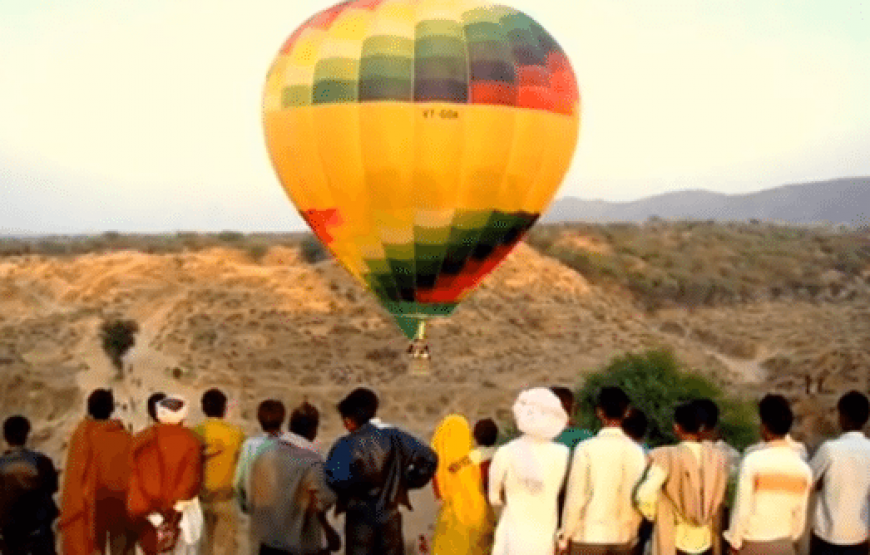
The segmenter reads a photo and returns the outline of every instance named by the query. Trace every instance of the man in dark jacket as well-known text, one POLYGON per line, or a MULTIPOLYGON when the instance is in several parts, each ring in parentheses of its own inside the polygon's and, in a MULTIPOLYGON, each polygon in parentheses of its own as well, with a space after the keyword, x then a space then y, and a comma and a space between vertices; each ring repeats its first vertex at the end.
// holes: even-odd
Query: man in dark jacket
POLYGON ((338 404, 338 410, 349 434, 339 439, 331 449, 326 465, 327 483, 338 495, 337 511, 346 513, 346 528, 345 533, 346 555, 405 555, 400 505, 410 508, 408 490, 424 487, 431 479, 437 467, 437 457, 433 450, 409 434, 394 427, 379 427, 369 422, 377 415, 378 397, 370 390, 359 387, 338 404))
POLYGON ((4 421, 3 434, 9 448, 0 459, 0 537, 0 552, 12 555, 54 555, 56 551, 52 524, 59 512, 52 496, 58 491, 58 475, 52 462, 48 457, 25 448, 30 429, 30 422, 24 416, 13 416, 4 421))

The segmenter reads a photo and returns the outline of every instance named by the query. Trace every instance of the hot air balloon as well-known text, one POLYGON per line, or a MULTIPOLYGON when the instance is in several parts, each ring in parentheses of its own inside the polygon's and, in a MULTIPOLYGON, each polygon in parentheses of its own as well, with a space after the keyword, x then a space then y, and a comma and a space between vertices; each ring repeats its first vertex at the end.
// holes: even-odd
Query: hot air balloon
POLYGON ((504 259, 544 211, 561 184, 575 150, 580 120, 579 92, 571 64, 555 40, 531 17, 509 7, 472 0, 358 0, 343 2, 310 18, 287 39, 270 68, 264 91, 263 114, 266 142, 276 172, 288 195, 319 240, 348 271, 371 290, 413 344, 409 351, 420 357, 429 357, 424 338, 426 320, 447 315, 504 259))

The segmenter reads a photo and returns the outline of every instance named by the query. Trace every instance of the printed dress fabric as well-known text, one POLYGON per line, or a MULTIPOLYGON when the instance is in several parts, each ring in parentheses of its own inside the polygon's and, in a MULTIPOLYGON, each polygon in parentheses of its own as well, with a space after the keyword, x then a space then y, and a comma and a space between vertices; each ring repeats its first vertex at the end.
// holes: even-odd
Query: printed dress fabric
POLYGON ((485 499, 480 478, 480 467, 469 459, 472 448, 472 434, 467 420, 459 415, 450 415, 443 420, 436 430, 431 446, 439 457, 435 480, 442 503, 436 522, 432 548, 432 555, 485 555, 491 552, 494 523, 492 512, 485 499))

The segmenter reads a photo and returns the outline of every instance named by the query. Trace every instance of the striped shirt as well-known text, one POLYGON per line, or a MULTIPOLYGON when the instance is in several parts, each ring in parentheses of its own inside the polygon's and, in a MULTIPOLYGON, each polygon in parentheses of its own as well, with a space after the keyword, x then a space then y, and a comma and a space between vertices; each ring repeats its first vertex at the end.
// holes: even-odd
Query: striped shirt
POLYGON ((724 537, 734 549, 740 549, 745 541, 761 542, 779 540, 799 540, 804 530, 812 474, 808 465, 786 441, 774 441, 745 457, 739 472, 736 496, 729 530, 724 533, 724 537))

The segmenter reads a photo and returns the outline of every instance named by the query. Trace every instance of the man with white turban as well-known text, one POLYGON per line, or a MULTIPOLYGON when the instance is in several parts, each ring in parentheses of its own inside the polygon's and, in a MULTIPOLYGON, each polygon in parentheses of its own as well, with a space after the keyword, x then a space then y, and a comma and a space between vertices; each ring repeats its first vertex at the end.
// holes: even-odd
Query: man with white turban
POLYGON ((555 548, 555 535, 558 522, 558 497, 568 467, 569 449, 552 441, 567 425, 568 417, 558 397, 547 388, 536 388, 522 392, 513 406, 514 415, 518 429, 523 435, 500 448, 494 456, 490 469, 489 499, 492 506, 504 508, 496 530, 493 555, 553 555, 555 548))
MULTIPOLYGON (((128 515, 136 524, 139 546, 146 555, 157 554, 157 529, 163 522, 176 522, 179 516, 189 513, 189 507, 199 505, 195 502, 202 486, 202 444, 196 435, 182 424, 188 415, 188 404, 182 397, 169 396, 157 403, 156 412, 158 423, 135 436, 131 448, 130 461, 131 473, 127 504, 128 515)), ((182 537, 179 543, 194 543, 195 539, 190 536, 186 521, 182 527, 182 537)))

